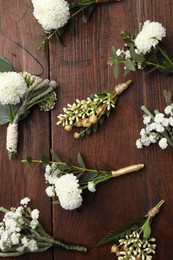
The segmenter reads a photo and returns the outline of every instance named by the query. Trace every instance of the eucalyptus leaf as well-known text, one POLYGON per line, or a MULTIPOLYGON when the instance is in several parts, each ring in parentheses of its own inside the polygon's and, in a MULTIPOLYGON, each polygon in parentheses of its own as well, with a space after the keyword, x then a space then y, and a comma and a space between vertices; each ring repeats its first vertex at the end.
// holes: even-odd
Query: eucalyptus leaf
POLYGON ((14 69, 12 65, 8 59, 1 55, 0 56, 0 72, 7 72, 14 71, 14 69))
POLYGON ((50 163, 50 159, 46 156, 44 154, 41 158, 41 161, 45 164, 49 164, 50 163))
POLYGON ((79 166, 84 169, 86 168, 84 161, 80 153, 78 153, 77 158, 79 166))
POLYGON ((71 168, 72 164, 72 160, 69 158, 68 158, 65 163, 68 168, 71 168))
POLYGON ((114 75, 116 79, 118 78, 119 66, 119 64, 115 64, 114 67, 114 75))
POLYGON ((135 71, 135 65, 133 64, 134 63, 129 60, 127 60, 124 62, 124 66, 125 65, 127 70, 131 71, 135 71))
POLYGON ((57 162, 61 162, 60 158, 59 158, 55 152, 51 149, 50 150, 51 154, 56 161, 57 162))
POLYGON ((91 181, 97 177, 98 176, 98 172, 87 172, 85 175, 84 180, 87 181, 91 181))

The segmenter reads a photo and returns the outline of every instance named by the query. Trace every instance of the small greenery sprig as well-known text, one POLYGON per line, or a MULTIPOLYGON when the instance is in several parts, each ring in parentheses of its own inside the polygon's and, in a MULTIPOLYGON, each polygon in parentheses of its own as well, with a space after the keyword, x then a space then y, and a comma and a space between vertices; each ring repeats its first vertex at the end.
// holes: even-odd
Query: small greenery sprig
POLYGON ((154 22, 146 21, 143 26, 141 31, 136 35, 134 34, 130 35, 127 31, 122 31, 120 35, 125 44, 122 49, 118 49, 112 48, 112 56, 107 63, 110 65, 114 65, 114 75, 117 79, 119 71, 119 66, 123 65, 124 69, 124 75, 126 76, 129 72, 133 72, 137 69, 142 70, 146 68, 152 68, 147 72, 152 72, 156 70, 166 75, 172 74, 173 70, 173 62, 166 52, 159 43, 162 39, 162 38, 166 36, 166 31, 164 27, 158 22, 154 22))
POLYGON ((22 199, 18 208, 13 207, 9 209, 9 210, 3 207, 0 207, 0 212, 4 213, 4 216, 2 222, 0 222, 0 257, 14 257, 23 255, 27 253, 34 253, 43 252, 47 250, 52 247, 55 247, 60 249, 76 251, 85 253, 84 252, 88 251, 86 247, 78 244, 73 244, 63 241, 55 239, 46 232, 42 226, 39 221, 39 215, 40 213, 38 209, 31 209, 28 205, 30 199, 26 197, 26 198, 22 199))
POLYGON ((73 127, 78 128, 82 131, 78 132, 75 132, 74 135, 75 138, 84 137, 86 134, 89 135, 93 132, 96 133, 99 125, 103 124, 105 117, 109 117, 111 111, 115 106, 119 95, 128 88, 129 84, 133 81, 130 80, 125 83, 120 84, 115 87, 114 90, 106 90, 102 93, 90 95, 86 100, 80 100, 76 99, 76 103, 70 104, 67 105, 67 108, 63 108, 64 114, 58 115, 58 120, 57 125, 63 124, 62 125, 67 132, 71 131, 73 127))
POLYGON ((97 246, 101 246, 112 243, 118 243, 118 245, 114 244, 111 249, 111 253, 115 253, 118 258, 118 260, 126 260, 137 259, 150 260, 152 259, 155 252, 156 245, 155 242, 155 238, 151 238, 151 224, 153 219, 158 212, 159 214, 160 207, 163 205, 164 201, 162 200, 144 216, 136 218, 134 222, 131 222, 128 224, 123 228, 117 231, 113 231, 100 241, 97 246))
POLYGON ((50 161, 48 157, 42 156, 41 160, 35 160, 28 156, 25 160, 22 160, 22 163, 28 163, 45 164, 45 180, 49 185, 46 190, 47 195, 50 197, 56 196, 58 199, 53 201, 53 202, 61 205, 64 209, 68 210, 72 210, 77 208, 81 206, 83 201, 82 194, 84 190, 90 198, 96 190, 95 186, 100 183, 104 182, 112 178, 120 176, 128 173, 137 171, 143 168, 145 166, 142 164, 137 164, 133 165, 120 169, 116 171, 113 171, 108 168, 104 166, 105 170, 100 170, 97 164, 94 169, 90 169, 86 168, 85 163, 81 155, 79 153, 77 157, 79 166, 73 165, 72 161, 69 157, 65 162, 62 162, 56 154, 51 150, 52 155, 56 161, 50 161))
POLYGON ((143 122, 146 128, 142 128, 140 132, 140 138, 136 141, 136 145, 138 149, 142 149, 144 146, 148 146, 153 143, 158 143, 161 149, 166 149, 169 145, 173 150, 173 104, 171 100, 172 94, 170 91, 164 91, 165 98, 167 105, 163 113, 159 112, 159 110, 155 110, 153 114, 147 107, 143 105, 141 108, 144 112, 145 114, 143 117, 143 122))
POLYGON ((17 153, 18 133, 18 122, 26 118, 30 113, 31 108, 36 105, 40 106, 40 110, 47 111, 53 109, 55 104, 56 98, 56 94, 54 90, 57 86, 56 81, 51 81, 47 79, 44 80, 38 77, 25 72, 18 73, 14 71, 13 67, 9 61, 4 57, 0 55, 0 89, 1 93, 0 100, 0 125, 9 124, 7 130, 7 141, 6 146, 9 155, 9 159, 13 159, 17 153))
POLYGON ((62 44, 61 38, 64 32, 69 30, 74 36, 75 30, 75 19, 77 15, 81 13, 83 23, 87 23, 97 3, 98 4, 108 2, 117 2, 122 0, 76 0, 70 3, 64 0, 44 0, 44 2, 41 0, 32 0, 34 11, 33 13, 35 17, 42 26, 46 33, 42 42, 38 44, 38 48, 44 48, 48 46, 50 40, 54 37, 57 39, 58 43, 62 44), (44 9, 44 14, 42 13, 44 9))

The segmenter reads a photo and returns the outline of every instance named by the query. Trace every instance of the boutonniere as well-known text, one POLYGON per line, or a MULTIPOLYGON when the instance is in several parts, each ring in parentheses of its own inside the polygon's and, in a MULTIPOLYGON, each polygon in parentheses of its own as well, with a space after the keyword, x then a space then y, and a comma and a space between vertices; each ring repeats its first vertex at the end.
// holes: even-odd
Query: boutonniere
POLYGON ((38 46, 39 48, 46 47, 53 36, 57 38, 58 42, 61 43, 61 37, 65 30, 69 30, 73 35, 75 30, 75 18, 80 12, 82 15, 82 19, 85 24, 88 21, 91 15, 96 4, 112 1, 121 1, 119 0, 75 0, 69 3, 65 0, 32 0, 33 8, 34 8, 33 13, 34 17, 38 20, 39 24, 42 26, 46 33, 44 39, 38 46))
POLYGON ((128 173, 137 171, 143 168, 144 166, 143 164, 139 164, 133 165, 120 169, 116 171, 113 171, 105 167, 105 170, 100 170, 97 164, 95 169, 90 169, 86 168, 85 163, 81 155, 79 153, 77 157, 79 166, 73 165, 72 161, 69 157, 65 162, 62 162, 58 156, 52 151, 51 151, 53 158, 54 156, 55 161, 50 161, 48 157, 43 156, 41 160, 35 160, 30 157, 27 157, 26 160, 22 160, 22 163, 30 163, 45 164, 45 172, 44 177, 49 186, 46 188, 46 192, 49 197, 57 197, 57 200, 54 200, 53 203, 60 204, 63 209, 69 210, 73 210, 79 208, 82 204, 83 199, 82 194, 85 189, 89 198, 96 190, 96 186, 100 183, 104 182, 108 180, 128 173))
POLYGON ((14 158, 17 153, 18 133, 18 125, 19 121, 25 119, 29 114, 31 109, 34 105, 38 105, 40 108, 40 110, 47 111, 53 109, 56 99, 56 94, 54 91, 57 85, 55 81, 50 81, 47 79, 44 80, 38 77, 25 72, 18 73, 13 71, 13 67, 7 59, 1 56, 0 59, 1 63, 0 74, 0 93, 1 91, 0 100, 0 125, 7 124, 8 122, 6 147, 9 155, 9 159, 14 158))
POLYGON ((132 81, 130 80, 125 83, 120 84, 115 87, 114 90, 106 90, 102 93, 94 94, 90 95, 87 99, 83 100, 76 99, 76 102, 72 104, 67 104, 67 108, 63 108, 64 114, 58 115, 58 120, 57 125, 62 125, 67 132, 71 131, 73 127, 80 130, 80 132, 74 132, 74 138, 84 137, 86 134, 89 135, 93 132, 96 133, 99 126, 103 124, 105 118, 109 116, 113 108, 115 108, 116 103, 120 94, 127 89, 129 85, 132 81))
POLYGON ((166 149, 169 145, 173 150, 173 104, 171 100, 172 95, 170 91, 164 91, 165 98, 167 103, 167 105, 164 110, 164 112, 159 112, 159 110, 156 110, 152 113, 147 107, 143 105, 141 108, 145 114, 144 114, 143 118, 143 122, 146 128, 142 128, 140 132, 140 138, 136 141, 136 145, 138 149, 142 149, 144 146, 148 146, 153 143, 157 143, 158 141, 159 147, 162 149, 166 149))
POLYGON ((32 253, 43 252, 52 247, 55 247, 60 249, 71 250, 81 252, 86 252, 87 248, 84 246, 76 244, 71 244, 64 241, 58 240, 49 235, 42 226, 39 221, 39 215, 40 213, 38 209, 31 209, 28 205, 30 199, 26 197, 20 201, 20 206, 16 208, 14 207, 7 209, 0 206, 0 212, 4 213, 4 216, 2 222, 0 222, 0 257, 15 257, 23 255, 26 253, 32 253))
POLYGON ((173 61, 169 57, 166 51, 162 48, 160 43, 162 40, 162 38, 166 36, 166 30, 161 23, 147 20, 144 23, 140 32, 136 35, 131 35, 125 31, 121 32, 121 37, 125 44, 122 49, 118 49, 112 48, 112 56, 107 63, 110 65, 114 65, 114 74, 117 79, 118 76, 119 66, 122 65, 124 66, 124 73, 125 75, 132 71, 139 69, 141 70, 146 68, 150 68, 149 72, 156 70, 166 75, 173 73, 173 61))
POLYGON ((138 217, 136 219, 120 229, 121 230, 113 231, 110 233, 98 243, 98 246, 102 246, 107 244, 114 243, 114 244, 111 249, 111 252, 116 254, 118 260, 125 260, 129 259, 144 260, 149 260, 153 259, 153 255, 155 254, 156 245, 155 238, 151 238, 151 224, 153 219, 157 213, 159 213, 160 208, 164 202, 162 199, 161 201, 144 216, 138 217))

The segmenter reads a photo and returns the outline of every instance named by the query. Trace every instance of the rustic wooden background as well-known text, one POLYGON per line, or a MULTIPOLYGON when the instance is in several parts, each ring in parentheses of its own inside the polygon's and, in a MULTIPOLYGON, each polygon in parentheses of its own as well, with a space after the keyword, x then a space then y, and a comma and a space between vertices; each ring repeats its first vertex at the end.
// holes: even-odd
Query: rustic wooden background
POLYGON ((55 259, 64 260, 79 260, 86 259, 99 260, 116 259, 115 255, 110 254, 110 246, 94 249, 94 247, 99 240, 110 231, 119 227, 124 223, 136 216, 144 214, 161 199, 165 199, 165 204, 160 213, 156 218, 153 224, 153 235, 157 240, 157 253, 154 259, 161 260, 171 260, 173 256, 173 183, 172 162, 173 152, 168 149, 163 151, 156 145, 140 150, 136 149, 135 143, 142 125, 142 114, 140 107, 143 103, 151 109, 163 109, 165 105, 162 93, 163 89, 173 89, 173 77, 166 77, 158 73, 146 76, 144 71, 139 72, 129 75, 124 79, 122 71, 117 81, 114 78, 112 68, 108 67, 107 62, 110 55, 112 46, 122 47, 122 43, 119 36, 121 30, 132 32, 138 29, 138 24, 148 19, 161 22, 167 29, 167 35, 163 43, 168 52, 172 55, 173 37, 173 0, 167 0, 125 0, 115 3, 100 4, 95 10, 90 22, 86 25, 81 23, 81 18, 77 19, 75 38, 67 33, 64 38, 65 47, 58 46, 56 41, 50 42, 49 51, 38 50, 34 43, 39 41, 43 31, 33 16, 31 1, 27 0, 0 0, 0 53, 10 59, 17 71, 24 70, 34 74, 40 74, 44 78, 50 78, 58 81, 60 85, 57 90, 58 102, 52 113, 42 113, 36 108, 27 120, 20 123, 20 128, 18 156, 15 161, 8 161, 6 150, 6 126, 0 126, 0 205, 6 207, 17 206, 21 198, 27 196, 32 199, 32 206, 38 208, 41 212, 41 221, 47 231, 55 237, 70 241, 87 245, 89 250, 87 255, 54 249, 41 254, 27 254, 19 259, 47 260, 55 259), (45 193, 46 186, 41 167, 34 173, 34 166, 23 166, 19 161, 27 156, 40 156, 44 153, 48 155, 51 147, 63 160, 70 156, 76 163, 76 154, 80 151, 89 167, 93 167, 95 161, 101 161, 113 169, 117 169, 135 163, 145 163, 145 169, 137 173, 115 179, 99 186, 94 199, 92 203, 84 203, 80 211, 66 211, 56 205, 52 205, 50 200, 45 193), (60 127, 56 126, 57 116, 65 105, 72 102, 77 98, 86 98, 89 94, 102 91, 106 88, 113 88, 115 84, 119 83, 132 78, 133 84, 120 98, 115 111, 111 114, 110 118, 97 133, 82 140, 73 138, 71 133, 67 133, 60 127))

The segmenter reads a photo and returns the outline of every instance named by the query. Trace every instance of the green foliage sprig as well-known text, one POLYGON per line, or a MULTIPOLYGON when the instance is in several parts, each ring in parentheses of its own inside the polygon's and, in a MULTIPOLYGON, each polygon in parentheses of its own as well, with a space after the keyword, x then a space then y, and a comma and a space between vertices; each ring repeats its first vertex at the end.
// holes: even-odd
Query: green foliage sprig
MULTIPOLYGON (((131 35, 127 32, 126 31, 122 31, 120 35, 124 43, 124 45, 122 49, 118 49, 112 48, 112 55, 108 62, 109 65, 114 66, 114 74, 115 78, 118 78, 119 71, 119 67, 123 65, 124 71, 124 76, 126 76, 129 72, 133 72, 137 70, 137 69, 142 70, 146 68, 150 68, 149 69, 147 73, 150 73, 156 70, 162 73, 162 74, 169 75, 173 73, 173 62, 164 49, 159 43, 153 47, 147 52, 143 53, 138 50, 136 45, 135 42, 137 35, 133 34, 131 35)), ((147 40, 147 38, 144 42, 145 45, 147 40)))
POLYGON ((56 196, 58 199, 52 202, 60 204, 63 208, 72 210, 77 208, 81 206, 82 202, 82 198, 81 194, 84 189, 86 194, 90 199, 96 190, 95 187, 100 183, 104 182, 112 178, 120 176, 128 173, 137 171, 143 168, 145 166, 142 164, 137 164, 133 165, 114 171, 110 170, 107 166, 102 165, 103 170, 101 170, 99 166, 95 163, 95 169, 90 169, 86 167, 84 160, 80 154, 77 155, 77 158, 79 166, 73 165, 72 159, 68 158, 65 162, 62 162, 58 156, 51 150, 52 155, 55 161, 51 161, 47 156, 43 155, 41 160, 36 160, 28 157, 21 162, 25 164, 29 163, 44 164, 45 166, 45 179, 49 185, 46 192, 48 196, 52 197, 56 196))
POLYGON ((159 212, 160 208, 164 202, 162 199, 161 201, 144 216, 138 217, 132 222, 129 223, 125 226, 119 230, 110 232, 110 233, 99 242, 97 246, 101 246, 112 243, 118 243, 118 245, 114 244, 111 249, 111 252, 116 254, 119 260, 133 259, 134 256, 135 258, 134 259, 143 259, 147 260, 152 259, 152 255, 155 254, 155 249, 156 245, 154 244, 155 240, 154 238, 151 238, 151 224, 153 219, 158 212, 159 212))
POLYGON ((62 37, 65 32, 68 31, 73 35, 75 34, 75 20, 77 15, 81 14, 83 23, 87 23, 89 21, 90 17, 91 16, 96 5, 101 3, 112 2, 118 2, 122 0, 75 0, 74 2, 70 3, 69 4, 70 17, 68 21, 63 27, 56 29, 54 29, 48 32, 44 35, 43 40, 42 42, 37 44, 38 48, 46 48, 48 45, 50 40, 54 37, 55 37, 58 43, 58 44, 63 45, 62 42, 62 37))
POLYGON ((90 95, 86 100, 80 100, 76 99, 76 103, 70 104, 67 105, 67 108, 63 108, 64 114, 58 115, 58 120, 57 125, 61 124, 67 132, 71 131, 73 127, 75 128, 79 128, 81 132, 75 132, 74 135, 75 138, 83 137, 89 135, 93 132, 96 133, 98 129, 99 125, 102 125, 106 117, 109 117, 111 111, 115 106, 117 102, 119 95, 128 88, 129 84, 133 81, 130 80, 125 83, 120 84, 115 87, 114 90, 106 90, 102 93, 90 95))

